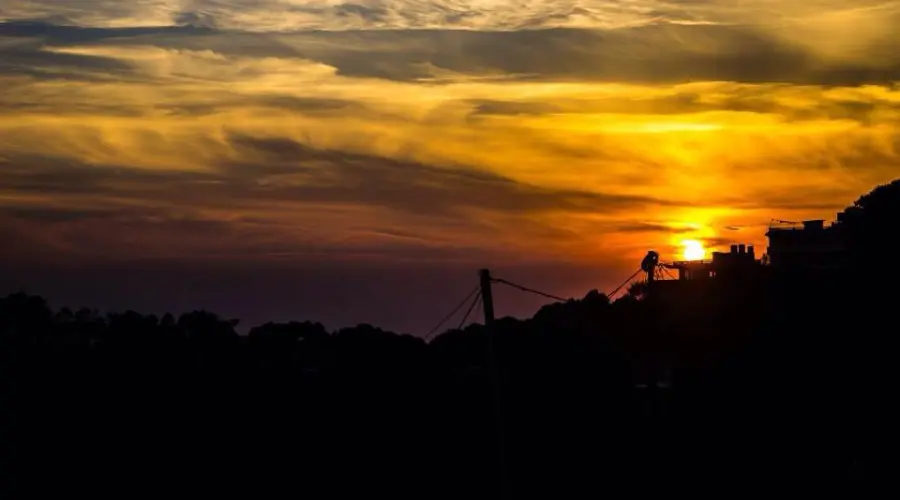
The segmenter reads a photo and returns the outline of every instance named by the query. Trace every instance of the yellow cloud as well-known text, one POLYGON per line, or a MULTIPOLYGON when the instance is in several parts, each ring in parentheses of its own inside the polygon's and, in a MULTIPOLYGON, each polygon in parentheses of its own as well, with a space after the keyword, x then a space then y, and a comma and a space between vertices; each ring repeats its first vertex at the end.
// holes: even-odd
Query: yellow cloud
MULTIPOLYGON (((54 161, 53 175, 63 175, 70 161, 84 177, 99 176, 96 185, 42 188, 71 193, 55 197, 67 207, 136 205, 191 214, 191 227, 181 215, 157 224, 141 215, 146 230, 172 244, 157 250, 143 239, 129 251, 245 254, 249 248, 267 255, 299 255, 310 240, 346 249, 443 249, 457 245, 530 258, 590 261, 607 258, 637 257, 650 246, 672 253, 683 238, 710 242, 727 237, 724 226, 762 226, 769 217, 826 216, 869 187, 897 174, 900 92, 888 86, 837 87, 709 82, 669 85, 467 78, 433 69, 435 80, 403 81, 348 77, 329 65, 302 58, 234 56, 208 50, 176 50, 150 46, 85 46, 47 48, 51 53, 115 60, 130 69, 126 75, 98 68, 91 82, 3 76, 3 81, 17 90, 0 97, 2 154, 12 162, 54 161), (178 234, 198 227, 232 228, 228 238, 208 241, 199 231, 182 240, 178 234), (650 221, 654 231, 640 233, 616 230, 624 224, 650 221), (446 197, 438 211, 436 198, 417 197, 416 190, 446 197), (239 148, 235 136, 253 138, 254 148, 239 148), (398 237, 380 229, 402 227, 411 237, 398 237), (370 165, 392 161, 380 171, 370 165)), ((22 193, 39 191, 48 174, 29 176, 26 168, 1 190, 6 205, 23 205, 22 193)), ((97 224, 89 217, 78 224, 95 242, 116 236, 110 229, 126 222, 97 224)), ((761 231, 737 236, 760 246, 761 231)))

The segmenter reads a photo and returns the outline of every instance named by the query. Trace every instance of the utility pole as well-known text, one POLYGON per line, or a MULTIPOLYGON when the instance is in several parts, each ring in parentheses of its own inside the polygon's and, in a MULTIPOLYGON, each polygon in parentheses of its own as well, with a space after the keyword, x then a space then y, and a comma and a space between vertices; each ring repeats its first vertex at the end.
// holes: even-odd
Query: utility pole
POLYGON ((487 349, 487 374, 490 379, 494 414, 498 464, 497 487, 502 498, 510 498, 511 494, 505 454, 505 436, 503 420, 503 408, 501 396, 501 384, 496 355, 494 339, 495 333, 495 323, 491 275, 489 269, 484 269, 479 272, 480 278, 481 294, 483 306, 487 349))
POLYGON ((479 272, 480 278, 480 283, 482 300, 483 304, 485 325, 489 328, 492 327, 495 319, 494 312, 492 292, 492 280, 490 272, 488 269, 484 269, 479 272))

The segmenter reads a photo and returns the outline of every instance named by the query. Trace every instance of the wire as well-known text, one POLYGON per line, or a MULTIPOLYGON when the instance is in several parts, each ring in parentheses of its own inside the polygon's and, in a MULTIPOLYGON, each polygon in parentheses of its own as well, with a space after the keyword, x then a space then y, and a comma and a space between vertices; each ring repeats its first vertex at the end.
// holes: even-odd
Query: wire
POLYGON ((662 268, 663 272, 670 278, 673 280, 674 280, 678 279, 666 268, 662 268))
POLYGON ((613 290, 607 297, 611 298, 617 294, 621 289, 635 278, 639 274, 644 271, 642 269, 638 269, 637 271, 628 278, 620 285, 613 290))
POLYGON ((462 330, 467 320, 471 314, 474 309, 482 302, 482 295, 480 291, 479 291, 462 320, 456 330, 462 330))
POLYGON ((446 316, 431 330, 428 333, 425 337, 426 341, 430 339, 439 329, 463 307, 476 293, 480 291, 480 286, 476 286, 462 301, 459 305, 455 308, 446 316))
POLYGON ((493 279, 494 282, 504 284, 518 289, 522 291, 539 295, 555 300, 562 302, 566 302, 571 299, 566 299, 550 294, 536 290, 525 287, 521 285, 516 284, 503 279, 493 279))

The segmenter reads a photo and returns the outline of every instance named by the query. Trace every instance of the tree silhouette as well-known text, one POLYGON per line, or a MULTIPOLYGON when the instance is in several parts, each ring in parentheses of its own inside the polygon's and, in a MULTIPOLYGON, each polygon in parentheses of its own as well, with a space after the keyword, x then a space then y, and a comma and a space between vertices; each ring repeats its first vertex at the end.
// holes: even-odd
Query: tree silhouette
POLYGON ((845 243, 850 251, 855 264, 866 267, 876 267, 883 264, 890 254, 900 228, 900 179, 890 183, 879 186, 861 197, 845 210, 843 220, 840 225, 845 243))
POLYGON ((630 297, 641 299, 645 297, 648 291, 649 287, 647 281, 636 281, 629 285, 626 293, 630 297))

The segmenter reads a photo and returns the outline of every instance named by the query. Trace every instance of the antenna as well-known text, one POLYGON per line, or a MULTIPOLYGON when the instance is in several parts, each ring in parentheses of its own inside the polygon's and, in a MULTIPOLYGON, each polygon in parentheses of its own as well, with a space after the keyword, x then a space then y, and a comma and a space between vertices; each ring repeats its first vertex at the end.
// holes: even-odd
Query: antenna
POLYGON ((647 283, 654 281, 656 269, 659 263, 659 254, 655 251, 650 250, 647 254, 642 261, 641 266, 641 270, 647 274, 647 283))

